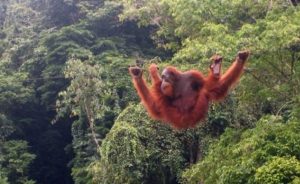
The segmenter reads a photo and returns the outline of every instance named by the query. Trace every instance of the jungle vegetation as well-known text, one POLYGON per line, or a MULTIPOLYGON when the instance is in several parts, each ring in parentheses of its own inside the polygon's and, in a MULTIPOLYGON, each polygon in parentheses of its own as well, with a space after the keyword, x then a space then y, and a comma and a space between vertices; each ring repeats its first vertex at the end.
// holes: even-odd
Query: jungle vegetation
POLYGON ((297 0, 112 0, 0 0, 0 184, 90 184, 94 183, 109 184, 203 184, 259 184, 300 183, 300 4, 297 0), (140 103, 128 73, 128 67, 137 64, 146 70, 150 63, 156 63, 162 68, 168 65, 173 65, 182 70, 197 69, 207 74, 210 57, 217 52, 224 57, 224 68, 229 67, 238 50, 249 49, 251 54, 245 73, 240 81, 223 102, 211 104, 208 117, 195 128, 182 131, 175 130, 163 123, 151 120, 140 103))

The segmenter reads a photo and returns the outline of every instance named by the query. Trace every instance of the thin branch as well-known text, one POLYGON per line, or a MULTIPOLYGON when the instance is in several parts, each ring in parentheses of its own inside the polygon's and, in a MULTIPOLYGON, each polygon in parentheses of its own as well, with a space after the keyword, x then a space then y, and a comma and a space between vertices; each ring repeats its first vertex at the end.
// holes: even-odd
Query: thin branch
POLYGON ((290 69, 291 74, 289 75, 291 75, 290 80, 294 79, 293 78, 294 71, 294 67, 296 59, 295 52, 292 52, 292 56, 291 65, 291 71, 290 69))
POLYGON ((267 60, 266 61, 267 63, 282 75, 286 80, 287 82, 289 78, 289 76, 285 73, 279 68, 271 62, 267 60))
POLYGON ((250 74, 250 76, 251 74, 253 78, 268 88, 273 90, 278 93, 278 94, 283 95, 283 94, 272 86, 269 85, 271 84, 266 81, 261 79, 263 78, 261 78, 257 77, 254 73, 249 70, 246 70, 246 72, 250 74))
POLYGON ((87 116, 89 122, 89 126, 91 130, 92 134, 92 137, 96 145, 97 149, 98 151, 100 147, 100 146, 97 140, 95 131, 94 130, 94 117, 93 119, 92 114, 88 107, 87 103, 86 103, 84 99, 84 105, 87 116))
POLYGON ((293 103, 293 99, 292 101, 289 101, 282 105, 279 109, 276 114, 276 116, 279 116, 279 114, 284 108, 288 106, 288 105, 293 103))

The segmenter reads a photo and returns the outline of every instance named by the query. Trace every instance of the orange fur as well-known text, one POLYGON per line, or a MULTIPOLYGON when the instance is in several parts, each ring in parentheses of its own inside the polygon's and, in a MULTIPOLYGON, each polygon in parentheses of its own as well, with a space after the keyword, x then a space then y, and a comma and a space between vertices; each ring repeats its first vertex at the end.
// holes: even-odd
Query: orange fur
MULTIPOLYGON (((168 123, 175 128, 180 129, 193 128, 200 121, 204 119, 208 111, 210 101, 218 101, 224 98, 228 92, 228 91, 238 80, 243 72, 244 65, 249 55, 249 51, 243 51, 238 54, 236 59, 229 69, 222 76, 220 72, 217 76, 211 71, 206 79, 199 71, 193 70, 185 72, 178 71, 175 67, 166 67, 167 74, 173 73, 172 74, 176 79, 172 80, 174 86, 171 86, 174 91, 174 96, 172 97, 164 95, 161 88, 162 84, 165 79, 162 79, 158 73, 158 69, 155 64, 151 64, 149 68, 152 84, 153 85, 149 88, 142 76, 141 71, 138 67, 131 67, 129 70, 132 76, 134 85, 143 104, 152 118, 168 123)), ((218 57, 218 62, 220 62, 220 57, 218 57)), ((168 86, 172 83, 167 82, 168 86)))

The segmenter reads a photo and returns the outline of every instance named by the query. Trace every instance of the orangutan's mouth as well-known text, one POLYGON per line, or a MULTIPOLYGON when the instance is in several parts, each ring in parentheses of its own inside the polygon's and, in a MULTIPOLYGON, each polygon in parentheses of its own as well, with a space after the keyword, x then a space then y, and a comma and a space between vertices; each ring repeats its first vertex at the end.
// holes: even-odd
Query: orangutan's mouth
POLYGON ((218 64, 214 64, 212 67, 214 76, 215 75, 220 75, 221 64, 220 63, 216 63, 218 64))

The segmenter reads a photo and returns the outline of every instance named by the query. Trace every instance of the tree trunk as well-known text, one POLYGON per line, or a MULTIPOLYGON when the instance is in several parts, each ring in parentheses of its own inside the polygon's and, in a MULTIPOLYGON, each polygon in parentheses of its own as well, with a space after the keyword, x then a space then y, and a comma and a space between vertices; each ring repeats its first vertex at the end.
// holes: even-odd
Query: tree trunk
POLYGON ((84 103, 85 109, 87 116, 89 123, 88 121, 89 125, 92 135, 92 137, 96 145, 97 149, 98 151, 100 147, 100 146, 97 140, 95 131, 94 130, 94 119, 91 112, 90 111, 87 104, 86 103, 85 101, 84 103))

